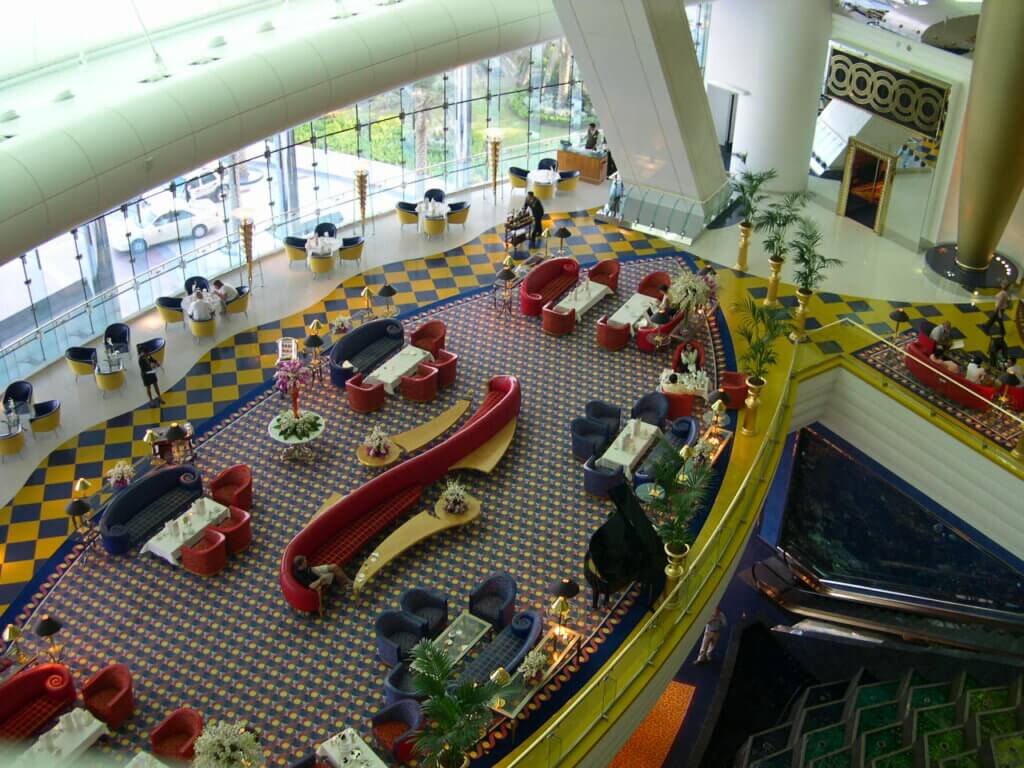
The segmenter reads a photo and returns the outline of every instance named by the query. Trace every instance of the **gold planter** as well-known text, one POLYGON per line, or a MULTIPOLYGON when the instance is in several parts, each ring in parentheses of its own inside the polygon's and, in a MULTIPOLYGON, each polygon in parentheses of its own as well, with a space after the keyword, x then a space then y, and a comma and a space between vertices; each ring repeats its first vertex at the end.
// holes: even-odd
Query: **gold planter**
POLYGON ((798 288, 797 293, 798 307, 794 314, 793 330, 789 337, 792 342, 796 343, 800 343, 807 340, 807 336, 805 330, 807 315, 807 306, 813 294, 813 292, 798 288))
MULTIPOLYGON (((664 597, 669 600, 678 583, 682 580, 686 571, 686 562, 690 548, 689 545, 684 545, 684 549, 681 553, 673 551, 668 544, 664 544, 664 550, 669 563, 665 567, 666 580, 664 592, 664 597)), ((670 601, 669 604, 674 605, 676 601, 670 601)))
POLYGON ((736 271, 746 272, 748 268, 748 254, 750 241, 753 229, 751 225, 742 222, 739 226, 740 234, 738 256, 738 260, 734 268, 736 271))
POLYGON ((773 257, 769 259, 769 265, 771 272, 768 283, 766 296, 763 303, 765 307, 772 308, 780 306, 777 297, 780 280, 780 274, 784 261, 773 257))
POLYGON ((746 381, 748 391, 748 395, 745 401, 745 407, 742 419, 741 434, 749 437, 757 435, 757 425, 758 411, 761 401, 759 396, 766 382, 762 379, 756 379, 748 377, 746 381))

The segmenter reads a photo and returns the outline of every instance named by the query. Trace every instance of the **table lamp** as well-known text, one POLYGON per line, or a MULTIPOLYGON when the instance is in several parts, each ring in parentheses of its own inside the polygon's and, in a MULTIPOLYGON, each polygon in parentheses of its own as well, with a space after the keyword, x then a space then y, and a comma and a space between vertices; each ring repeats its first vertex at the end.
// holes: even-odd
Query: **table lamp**
POLYGON ((24 653, 20 647, 19 642, 23 636, 22 630, 16 624, 9 624, 3 629, 2 639, 10 645, 14 652, 17 663, 23 665, 28 663, 31 659, 28 655, 24 653))
POLYGON ((171 443, 171 448, 173 461, 179 464, 184 463, 187 452, 187 443, 189 436, 187 432, 175 421, 166 431, 164 439, 171 443))
POLYGON ((386 307, 385 310, 387 316, 392 316, 394 312, 393 298, 397 292, 389 283, 385 283, 377 294, 384 298, 386 307))
POLYGON ((62 623, 56 618, 49 614, 44 614, 36 624, 35 629, 36 635, 48 641, 47 653, 52 661, 55 663, 60 661, 63 648, 56 640, 56 636, 62 628, 62 623))
POLYGON ((711 403, 711 407, 714 414, 714 426, 719 428, 727 406, 725 399, 725 393, 720 391, 720 390, 714 394, 721 395, 711 403))
MULTIPOLYGON (((511 676, 503 666, 499 666, 490 676, 490 681, 497 686, 503 688, 511 683, 511 676)), ((503 696, 499 693, 492 701, 492 706, 496 709, 502 709, 507 703, 503 696)))
POLYGON ((65 508, 65 512, 72 520, 73 526, 76 531, 80 530, 84 525, 83 520, 92 510, 91 505, 81 497, 91 489, 92 483, 84 478, 78 478, 73 487, 72 498, 65 508))
POLYGON ((895 322, 895 327, 893 333, 893 337, 894 341, 898 337, 901 324, 909 322, 909 317, 905 310, 898 308, 889 313, 889 318, 895 322))
POLYGON ((565 247, 565 240, 572 236, 572 232, 565 226, 561 226, 554 231, 551 235, 560 239, 560 246, 556 253, 557 256, 564 256, 568 254, 568 251, 565 247))

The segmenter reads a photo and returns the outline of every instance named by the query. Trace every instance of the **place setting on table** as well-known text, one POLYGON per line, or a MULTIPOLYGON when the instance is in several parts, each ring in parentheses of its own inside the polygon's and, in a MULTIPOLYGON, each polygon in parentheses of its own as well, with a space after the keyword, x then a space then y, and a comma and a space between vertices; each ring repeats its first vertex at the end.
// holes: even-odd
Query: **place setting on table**
POLYGON ((201 538, 208 527, 223 521, 230 516, 229 508, 208 497, 199 497, 185 513, 166 522, 161 530, 146 542, 140 550, 140 554, 149 553, 161 558, 175 566, 181 566, 181 551, 183 547, 193 545, 201 538))
POLYGON ((444 222, 444 226, 442 229, 446 228, 447 218, 450 211, 450 205, 446 202, 430 198, 425 198, 416 205, 416 212, 418 216, 418 232, 429 234, 427 224, 427 220, 444 222))
POLYGON ((633 335, 643 321, 648 319, 651 312, 657 311, 659 301, 643 293, 635 293, 609 317, 609 323, 629 326, 633 335))
POLYGON ((410 375, 416 371, 422 362, 433 362, 434 358, 429 351, 413 345, 407 345, 364 378, 364 383, 370 385, 380 383, 389 394, 395 395, 403 377, 410 375))
POLYGON ((557 188, 557 183, 559 179, 559 175, 557 171, 550 169, 537 169, 529 172, 527 178, 529 186, 534 189, 538 186, 546 187, 550 187, 553 196, 557 188))

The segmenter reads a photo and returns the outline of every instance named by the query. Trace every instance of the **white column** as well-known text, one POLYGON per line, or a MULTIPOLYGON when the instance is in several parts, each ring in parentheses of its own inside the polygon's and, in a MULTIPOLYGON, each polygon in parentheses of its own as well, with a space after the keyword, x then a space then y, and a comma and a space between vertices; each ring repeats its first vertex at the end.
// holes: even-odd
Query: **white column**
POLYGON ((748 168, 753 170, 776 169, 779 177, 766 188, 777 191, 799 191, 806 188, 819 97, 824 76, 832 16, 830 0, 716 0, 712 7, 706 77, 708 82, 738 93, 733 151, 748 153, 748 168))

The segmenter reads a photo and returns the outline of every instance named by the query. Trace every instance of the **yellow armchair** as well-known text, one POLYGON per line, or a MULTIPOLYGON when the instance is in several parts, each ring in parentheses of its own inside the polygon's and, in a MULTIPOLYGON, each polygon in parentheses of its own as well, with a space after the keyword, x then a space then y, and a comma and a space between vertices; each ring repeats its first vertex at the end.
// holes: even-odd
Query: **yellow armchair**
POLYGON ((534 184, 532 190, 534 194, 538 199, 545 200, 551 200, 554 196, 555 188, 555 184, 534 184))
POLYGON ((16 456, 21 453, 25 446, 25 434, 24 430, 17 430, 19 431, 0 437, 0 462, 4 462, 8 456, 16 456))
POLYGON ((95 373, 95 379, 98 387, 105 398, 107 393, 117 391, 126 385, 126 371, 122 368, 114 371, 105 373, 98 370, 95 373))
POLYGON ((339 250, 339 257, 342 262, 348 261, 357 263, 357 267, 361 269, 361 260, 363 253, 365 242, 362 236, 349 237, 344 239, 339 250))
POLYGON ((579 171, 573 171, 569 172, 564 172, 560 173, 560 177, 557 183, 558 192, 571 192, 577 189, 578 182, 580 175, 579 171))
POLYGON ((468 218, 470 207, 470 203, 453 203, 447 217, 447 221, 449 225, 454 224, 460 224, 465 228, 468 218))
POLYGON ((396 204, 396 209, 400 225, 403 226, 410 224, 418 224, 418 215, 415 205, 408 203, 400 202, 396 204))
POLYGON ((190 316, 188 323, 191 333, 195 339, 214 337, 216 333, 216 320, 212 318, 208 320, 201 321, 193 320, 190 316))
POLYGON ((528 185, 528 174, 526 171, 519 169, 513 170, 511 167, 508 172, 509 182, 512 189, 527 189, 528 185))
POLYGON ((184 314, 182 310, 182 299, 175 297, 158 297, 156 303, 159 314, 165 325, 165 329, 169 324, 180 322, 184 324, 184 314))
POLYGON ((247 312, 251 294, 248 287, 239 288, 239 295, 234 299, 226 304, 226 315, 243 314, 247 316, 247 312))
POLYGON ((70 347, 65 352, 65 360, 67 365, 76 378, 83 375, 91 375, 96 368, 98 356, 95 348, 85 347, 70 347))
POLYGON ((314 275, 314 279, 319 275, 332 273, 335 267, 335 258, 333 254, 326 256, 310 255, 307 261, 310 270, 314 275))
POLYGON ((432 237, 435 235, 443 235, 446 230, 447 222, 446 218, 425 218, 423 228, 424 228, 424 232, 428 237, 432 237))
POLYGON ((35 415, 31 417, 30 422, 31 428, 34 435, 58 431, 60 427, 61 404, 59 400, 52 400, 36 404, 34 408, 35 415))
POLYGON ((289 261, 289 267, 295 262, 305 262, 307 255, 305 248, 306 241, 302 238, 287 236, 284 241, 284 249, 289 261))

